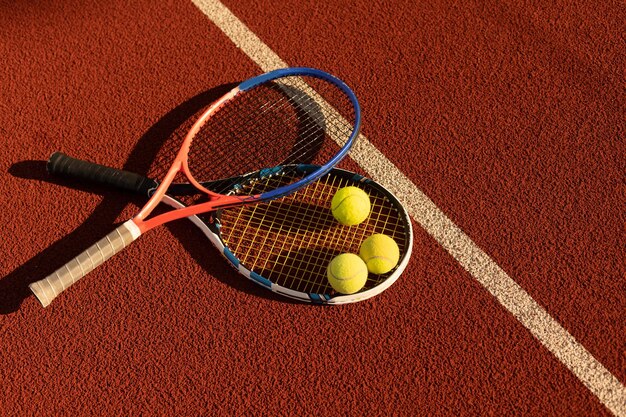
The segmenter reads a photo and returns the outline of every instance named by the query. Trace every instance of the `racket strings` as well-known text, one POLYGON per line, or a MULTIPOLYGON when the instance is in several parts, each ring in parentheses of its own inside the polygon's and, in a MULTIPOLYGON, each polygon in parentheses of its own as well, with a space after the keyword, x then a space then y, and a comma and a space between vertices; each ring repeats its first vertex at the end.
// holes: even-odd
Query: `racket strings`
MULTIPOLYGON (((290 246, 282 249, 275 263, 275 272, 277 277, 290 277, 292 281, 292 288, 305 292, 310 292, 316 289, 313 285, 318 281, 308 279, 308 275, 317 276, 321 274, 324 267, 320 262, 314 263, 310 260, 322 258, 322 253, 319 248, 328 246, 322 244, 324 230, 329 230, 333 225, 332 216, 320 217, 320 222, 316 222, 316 205, 310 204, 302 211, 300 205, 294 214, 295 218, 301 219, 305 230, 313 230, 313 233, 308 232, 309 236, 305 234, 295 237, 289 242, 290 246), (301 274, 304 270, 307 274, 301 274)), ((309 202, 312 195, 319 195, 324 192, 320 188, 321 182, 305 190, 304 199, 309 202)), ((333 250, 329 250, 328 255, 333 254, 333 250)))
MULTIPOLYGON (((325 275, 325 267, 332 258, 340 253, 338 249, 337 245, 331 245, 333 233, 333 227, 335 225, 331 214, 325 221, 323 230, 329 231, 326 233, 315 233, 310 236, 308 243, 306 235, 295 243, 296 249, 300 249, 303 245, 307 244, 312 248, 325 248, 332 249, 325 252, 321 250, 311 250, 307 252, 305 256, 298 257, 294 257, 291 262, 287 255, 276 272, 284 281, 287 277, 291 277, 293 286, 298 290, 304 292, 319 292, 320 288, 320 280, 310 278, 325 275), (307 270, 311 275, 300 273, 307 270), (329 258, 327 263, 325 258, 329 258)), ((328 184, 319 182, 316 188, 316 195, 323 195, 327 193, 326 189, 328 184)), ((310 223, 315 222, 315 212, 308 220, 310 223)), ((306 192, 305 198, 310 198, 311 194, 306 192)), ((323 211, 328 215, 328 210, 323 211)), ((327 292, 326 287, 324 292, 327 292)))
MULTIPOLYGON (((284 85, 294 88, 298 91, 307 92, 299 97, 307 100, 307 106, 301 106, 303 111, 311 117, 319 126, 324 128, 326 134, 339 146, 343 146, 354 129, 354 113, 347 119, 341 116, 323 97, 331 98, 339 90, 335 87, 331 90, 325 87, 332 84, 318 85, 316 89, 311 88, 307 82, 298 77, 285 81, 284 85), (312 113, 311 108, 317 110, 312 113)), ((345 111, 347 109, 353 111, 354 109, 344 96, 344 103, 334 104, 337 108, 345 111)), ((305 135, 304 140, 307 140, 305 135)))
MULTIPOLYGON (((346 252, 357 253, 361 242, 373 233, 384 233, 395 239, 402 254, 407 252, 405 223, 399 212, 381 191, 364 183, 343 177, 327 175, 315 183, 290 196, 272 202, 223 211, 221 215, 222 225, 222 239, 243 265, 281 286, 306 293, 328 294, 332 292, 326 277, 326 267, 335 255, 346 252), (357 226, 347 227, 339 225, 330 213, 330 202, 337 189, 353 184, 362 188, 370 195, 372 209, 369 219, 357 226)), ((388 277, 389 273, 381 275, 369 274, 365 289, 378 285, 388 277)), ((256 192, 262 192, 262 186, 272 186, 270 182, 282 180, 273 178, 258 186, 256 192)))
MULTIPOLYGON (((239 102, 228 108, 222 109, 212 118, 208 121, 194 139, 189 156, 189 163, 196 178, 230 177, 241 173, 274 166, 277 161, 270 159, 281 155, 286 158, 285 149, 270 147, 272 138, 293 137, 298 133, 294 128, 295 116, 292 120, 286 119, 290 106, 285 102, 271 104, 257 114, 237 110, 234 106, 250 109, 263 107, 261 102, 257 103, 251 100, 257 98, 250 94, 242 94, 239 102), (202 148, 210 151, 206 153, 193 152, 202 148), (255 145, 254 149, 245 147, 255 145), (280 119, 271 115, 279 115, 280 119), (278 119, 282 123, 275 123, 278 119)), ((276 138, 275 143, 281 142, 276 138)))
POLYGON ((280 165, 303 164, 325 164, 347 143, 355 128, 354 107, 346 95, 336 86, 328 82, 318 83, 320 91, 314 91, 302 77, 286 77, 240 93, 226 103, 209 118, 193 139, 188 156, 188 164, 192 175, 200 181, 212 178, 224 178, 280 165), (332 109, 322 96, 333 97, 335 106, 342 106, 341 113, 332 109), (340 96, 342 100, 334 99, 340 96))
MULTIPOLYGON (((295 123, 306 119, 307 123, 302 123, 300 139, 295 142, 291 153, 281 164, 314 163, 313 159, 326 135, 337 138, 337 145, 343 146, 352 132, 354 126, 347 123, 341 123, 323 109, 321 97, 316 100, 312 97, 313 92, 310 87, 303 83, 298 83, 297 87, 294 83, 283 83, 277 85, 280 89, 288 94, 287 102, 291 104, 295 109, 294 115, 298 118, 290 120, 295 123), (295 94, 294 91, 299 91, 299 94, 295 94), (342 134, 336 134, 339 130, 342 134), (343 127, 338 130, 339 126, 343 127)), ((330 155, 323 155, 327 159, 330 155)), ((332 155, 336 152, 333 148, 332 155)))

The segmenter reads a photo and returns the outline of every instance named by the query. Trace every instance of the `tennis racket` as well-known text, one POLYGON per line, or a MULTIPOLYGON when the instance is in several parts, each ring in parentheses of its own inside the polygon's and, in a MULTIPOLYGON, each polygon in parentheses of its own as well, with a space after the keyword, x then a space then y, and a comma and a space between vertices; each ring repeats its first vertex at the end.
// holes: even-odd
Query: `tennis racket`
POLYGON ((289 68, 273 71, 244 81, 210 106, 197 120, 186 135, 169 168, 145 206, 136 215, 46 278, 28 285, 44 307, 48 305, 63 291, 127 246, 144 233, 167 222, 214 210, 269 201, 288 195, 315 181, 328 172, 346 155, 358 134, 360 123, 360 108, 355 95, 347 85, 335 77, 322 71, 308 68, 289 68), (177 176, 182 177, 203 196, 192 204, 150 217, 154 209, 163 199, 168 188, 177 176), (253 185, 260 179, 271 177, 279 171, 294 170, 299 163, 315 164, 315 168, 301 176, 292 176, 293 181, 277 182, 260 192, 253 185), (237 178, 236 193, 220 194, 205 187, 197 180, 208 178, 237 178))
MULTIPOLYGON (((282 199, 256 205, 231 208, 189 218, 211 241, 238 272, 265 288, 294 299, 321 304, 341 304, 364 300, 381 293, 394 283, 406 267, 411 253, 413 236, 411 222, 404 208, 394 195, 378 183, 354 173, 334 168, 315 183, 282 199), (398 244, 401 256, 397 267, 388 273, 379 275, 370 273, 364 288, 355 294, 345 295, 334 292, 326 277, 326 269, 332 257, 345 252, 358 253, 360 243, 373 233, 383 233, 393 238, 398 244), (353 227, 342 226, 333 218, 330 209, 330 202, 335 192, 344 186, 358 186, 370 196, 372 210, 365 222, 353 227)), ((48 163, 48 171, 53 174, 111 186, 149 197, 158 185, 156 181, 140 175, 72 158, 61 153, 54 153, 48 163)), ((272 182, 290 182, 318 168, 308 165, 301 165, 256 182, 254 186, 258 192, 276 187, 272 182)), ((188 198, 198 190, 188 184, 173 184, 168 189, 162 202, 177 208, 185 205, 173 197, 188 198)), ((207 188, 218 190, 222 193, 238 191, 229 179, 202 184, 207 188)))

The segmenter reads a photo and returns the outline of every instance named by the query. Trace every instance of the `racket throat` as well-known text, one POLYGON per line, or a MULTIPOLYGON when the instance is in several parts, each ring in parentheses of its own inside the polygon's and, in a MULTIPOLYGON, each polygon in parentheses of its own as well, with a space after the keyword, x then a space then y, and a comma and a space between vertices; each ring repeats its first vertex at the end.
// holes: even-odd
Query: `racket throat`
MULTIPOLYGON (((163 180, 154 191, 150 199, 137 215, 135 216, 136 222, 141 229, 140 222, 151 214, 155 207, 160 203, 168 188, 181 168, 181 162, 177 160, 172 166, 163 180)), ((142 227, 142 232, 146 232, 145 231, 142 227)))
POLYGON ((261 194, 255 195, 232 195, 222 196, 217 199, 177 209, 150 219, 144 220, 137 216, 133 219, 134 223, 138 226, 142 233, 168 222, 189 217, 193 215, 210 212, 222 209, 240 206, 257 202, 261 200, 261 194))

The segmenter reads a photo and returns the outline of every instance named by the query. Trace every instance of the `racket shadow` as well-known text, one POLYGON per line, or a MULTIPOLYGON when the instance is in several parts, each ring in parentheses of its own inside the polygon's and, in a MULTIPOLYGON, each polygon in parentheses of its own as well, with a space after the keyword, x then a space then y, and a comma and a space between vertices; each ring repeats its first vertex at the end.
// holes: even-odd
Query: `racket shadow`
MULTIPOLYGON (((12 165, 7 172, 14 177, 46 183, 72 187, 87 192, 96 192, 103 196, 103 200, 84 221, 76 229, 0 279, 0 315, 10 314, 18 310, 23 301, 32 294, 28 288, 30 283, 48 275, 64 264, 76 248, 93 243, 93 235, 104 235, 110 231, 117 218, 130 201, 140 207, 146 202, 142 198, 92 185, 88 186, 77 181, 54 178, 47 173, 45 161, 21 161, 12 165)), ((168 112, 143 134, 131 152, 123 168, 135 172, 148 172, 155 158, 167 140, 171 140, 177 130, 201 110, 232 89, 237 83, 229 83, 211 89, 190 98, 168 112)), ((207 242, 202 249, 185 244, 191 226, 180 227, 175 224, 170 227, 176 238, 180 239, 190 253, 209 274, 219 276, 220 280, 245 291, 250 291, 252 283, 240 285, 227 278, 219 266, 220 262, 209 262, 208 259, 219 259, 219 253, 207 242), (213 252, 207 257, 206 250, 213 252)), ((38 223, 35 227, 46 227, 38 223)))
MULTIPOLYGON (((315 204, 290 200, 275 200, 268 204, 261 204, 254 206, 244 206, 236 211, 238 221, 232 219, 235 215, 225 212, 221 213, 223 219, 228 219, 227 225, 223 225, 223 235, 237 235, 237 229, 242 223, 255 226, 259 233, 278 233, 293 232, 311 234, 320 233, 337 226, 337 222, 328 208, 315 204), (229 226, 233 231, 228 231, 229 226)), ((250 238, 245 236, 241 238, 250 238)))
MULTIPOLYGON (((321 108, 314 100, 310 99, 302 103, 297 100, 292 103, 297 110, 298 128, 300 132, 297 136, 302 137, 310 136, 311 138, 304 149, 297 143, 294 144, 288 155, 281 165, 290 164, 313 164, 322 149, 326 138, 326 128, 325 119, 321 108), (310 129, 311 125, 318 126, 311 133, 310 129)), ((282 93, 289 97, 307 96, 305 93, 295 87, 281 86, 282 93)))
MULTIPOLYGON (((49 246, 41 252, 0 279, 0 315, 10 314, 18 310, 23 300, 31 295, 27 285, 33 281, 52 272, 66 261, 68 251, 77 245, 81 246, 88 244, 93 240, 93 235, 105 234, 109 231, 118 214, 124 209, 128 202, 114 196, 112 192, 100 192, 103 197, 102 203, 97 206, 87 219, 85 223, 81 223, 75 230, 49 246)), ((16 177, 59 185, 67 185, 47 175, 45 161, 22 161, 10 166, 9 173, 16 177)), ((95 190, 77 184, 76 188, 91 193, 95 190)), ((33 228, 47 227, 43 224, 36 223, 33 228)))

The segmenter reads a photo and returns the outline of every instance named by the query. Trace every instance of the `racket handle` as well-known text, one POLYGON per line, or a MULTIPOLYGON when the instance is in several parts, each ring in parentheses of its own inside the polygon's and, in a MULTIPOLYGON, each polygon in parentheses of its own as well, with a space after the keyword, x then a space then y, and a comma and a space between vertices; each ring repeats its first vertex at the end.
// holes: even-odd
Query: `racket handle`
POLYGON ((48 306, 58 295, 84 276, 103 263, 115 254, 119 252, 140 236, 141 232, 131 219, 123 224, 69 262, 47 277, 39 281, 31 283, 29 287, 36 297, 44 307, 48 306))
POLYGON ((73 158, 61 152, 55 152, 50 157, 47 164, 47 169, 51 174, 77 178, 93 182, 118 188, 148 196, 158 186, 157 182, 137 174, 73 158))

